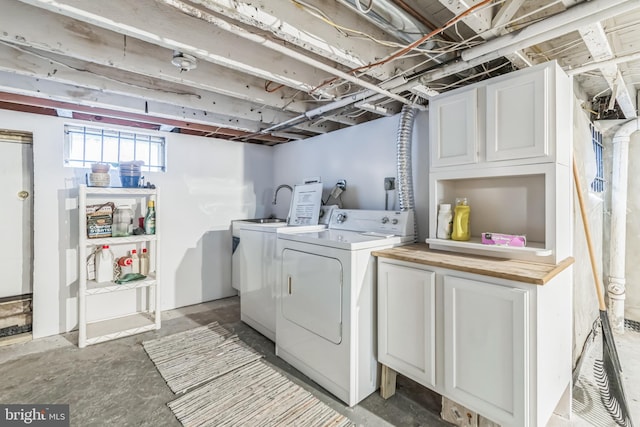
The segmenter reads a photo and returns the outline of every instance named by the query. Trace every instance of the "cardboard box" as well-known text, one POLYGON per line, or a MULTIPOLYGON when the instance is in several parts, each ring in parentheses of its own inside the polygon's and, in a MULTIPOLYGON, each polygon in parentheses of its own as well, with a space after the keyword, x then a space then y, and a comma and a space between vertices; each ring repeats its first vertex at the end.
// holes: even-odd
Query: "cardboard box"
POLYGON ((115 209, 115 205, 111 201, 100 205, 86 205, 87 227, 87 238, 96 238, 111 237, 112 233, 113 213, 115 209))

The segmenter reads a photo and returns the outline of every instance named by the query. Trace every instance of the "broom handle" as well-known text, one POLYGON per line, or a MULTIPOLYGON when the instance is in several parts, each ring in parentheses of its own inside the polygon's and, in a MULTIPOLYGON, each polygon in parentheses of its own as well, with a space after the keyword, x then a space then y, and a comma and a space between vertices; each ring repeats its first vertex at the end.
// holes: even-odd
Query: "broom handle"
POLYGON ((603 294, 601 280, 598 273, 591 236, 581 187, 577 166, 574 159, 573 166, 573 170, 574 182, 579 202, 583 225, 589 253, 592 272, 598 298, 599 308, 602 312, 607 310, 603 294))

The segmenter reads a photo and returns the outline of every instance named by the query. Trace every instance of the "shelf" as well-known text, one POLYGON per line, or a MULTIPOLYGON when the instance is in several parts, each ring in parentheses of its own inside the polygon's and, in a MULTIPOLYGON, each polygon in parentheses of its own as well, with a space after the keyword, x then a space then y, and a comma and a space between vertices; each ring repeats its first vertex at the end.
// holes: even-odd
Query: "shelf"
POLYGON ((87 335, 86 344, 94 344, 131 335, 137 334, 143 332, 156 329, 156 322, 152 315, 148 313, 137 313, 112 319, 94 322, 87 324, 87 335))
MULTIPOLYGON (((147 206, 149 201, 154 201, 157 207, 159 194, 157 189, 143 188, 89 187, 80 184, 78 195, 79 223, 79 243, 78 256, 81 267, 79 276, 78 315, 78 346, 82 348, 89 345, 160 328, 161 324, 160 303, 161 294, 160 285, 161 272, 157 262, 159 254, 160 239, 159 234, 145 234, 117 237, 109 237, 89 238, 87 234, 87 224, 85 212, 88 205, 97 200, 124 201, 135 200, 140 207, 147 206), (105 245, 131 245, 139 249, 146 246, 154 256, 149 258, 149 263, 156 266, 153 272, 144 279, 118 284, 112 281, 99 283, 94 280, 87 280, 88 272, 85 266, 93 249, 105 245), (115 299, 138 299, 146 306, 135 314, 89 323, 86 318, 92 316, 87 305, 89 296, 111 294, 119 291, 115 299), (120 292, 128 290, 132 291, 137 289, 147 290, 144 292, 120 292)), ((114 316, 113 312, 106 310, 100 317, 114 316)))
POLYGON ((527 247, 517 247, 482 244, 480 238, 473 238, 469 241, 460 241, 440 239, 435 239, 427 238, 426 242, 433 249, 445 248, 445 250, 458 249, 472 249, 477 251, 479 250, 485 252, 489 255, 492 253, 510 254, 531 254, 535 256, 544 257, 549 256, 553 254, 553 250, 545 248, 543 243, 535 242, 527 242, 527 247))
POLYGON ((144 279, 129 282, 120 284, 113 282, 109 282, 99 283, 93 280, 88 280, 85 293, 88 295, 92 295, 115 292, 133 289, 155 286, 157 282, 154 274, 151 274, 144 279))
POLYGON ((96 246, 114 244, 122 244, 144 242, 150 241, 154 241, 157 239, 157 235, 135 235, 120 237, 89 238, 86 239, 86 246, 96 246))
POLYGON ((157 189, 141 188, 134 188, 112 187, 96 187, 84 186, 87 195, 99 195, 122 196, 145 196, 154 195, 157 193, 157 189))

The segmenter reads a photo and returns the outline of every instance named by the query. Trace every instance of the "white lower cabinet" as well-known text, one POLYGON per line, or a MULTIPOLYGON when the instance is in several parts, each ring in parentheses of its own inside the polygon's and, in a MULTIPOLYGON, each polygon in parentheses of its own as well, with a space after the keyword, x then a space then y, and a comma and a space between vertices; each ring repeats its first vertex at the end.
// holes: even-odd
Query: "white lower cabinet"
POLYGON ((502 425, 521 425, 518 421, 524 419, 524 406, 528 396, 526 392, 527 374, 529 367, 526 351, 529 340, 529 291, 496 285, 487 282, 445 275, 443 279, 444 301, 444 388, 447 395, 453 400, 467 403, 472 402, 478 413, 493 420, 500 420, 502 425))
POLYGON ((554 411, 570 414, 571 355, 572 339, 571 314, 571 268, 559 269, 542 285, 471 273, 468 265, 461 265, 460 269, 443 268, 443 262, 432 265, 382 257, 378 253, 378 359, 383 366, 408 377, 502 426, 545 426, 554 411))
POLYGON ((379 277, 378 296, 379 327, 378 331, 379 347, 378 357, 379 362, 413 379, 424 386, 432 387, 436 384, 435 369, 435 273, 431 271, 385 263, 380 263, 378 273, 379 277))

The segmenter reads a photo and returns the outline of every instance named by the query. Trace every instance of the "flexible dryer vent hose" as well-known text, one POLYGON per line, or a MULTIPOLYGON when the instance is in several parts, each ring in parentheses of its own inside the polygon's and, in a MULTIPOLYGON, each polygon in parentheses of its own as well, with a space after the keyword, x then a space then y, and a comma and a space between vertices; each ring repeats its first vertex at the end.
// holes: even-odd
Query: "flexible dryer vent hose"
POLYGON ((411 144, 415 116, 418 110, 410 106, 406 105, 402 108, 397 136, 397 170, 399 207, 401 211, 405 211, 414 210, 414 242, 416 242, 418 237, 417 221, 415 219, 414 193, 413 189, 412 170, 412 158, 411 153, 412 149, 411 144))

